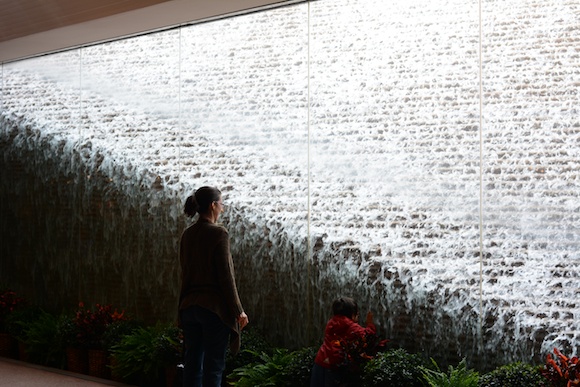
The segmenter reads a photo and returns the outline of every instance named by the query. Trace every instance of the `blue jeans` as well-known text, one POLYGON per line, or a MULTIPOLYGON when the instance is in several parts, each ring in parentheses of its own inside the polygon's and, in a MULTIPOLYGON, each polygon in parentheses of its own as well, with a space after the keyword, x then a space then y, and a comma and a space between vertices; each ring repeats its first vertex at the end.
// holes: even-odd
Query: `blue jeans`
POLYGON ((218 315, 204 308, 197 306, 193 306, 180 311, 181 325, 183 330, 185 349, 184 360, 183 387, 220 387, 225 366, 226 351, 228 346, 230 334, 230 328, 222 322, 218 315))

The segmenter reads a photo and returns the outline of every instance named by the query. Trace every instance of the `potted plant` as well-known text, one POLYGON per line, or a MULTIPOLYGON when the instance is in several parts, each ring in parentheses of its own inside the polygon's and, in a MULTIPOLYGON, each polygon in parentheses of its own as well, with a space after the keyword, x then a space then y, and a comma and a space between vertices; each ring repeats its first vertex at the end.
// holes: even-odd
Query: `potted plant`
POLYGON ((114 367, 114 358, 111 353, 111 349, 120 343, 124 337, 129 335, 143 325, 136 320, 128 319, 116 321, 108 325, 102 339, 104 349, 107 353, 108 361, 107 359, 108 367, 107 372, 113 380, 120 382, 124 380, 118 375, 110 372, 114 367))
POLYGON ((17 295, 16 292, 9 289, 6 289, 0 292, 0 356, 9 357, 16 357, 17 352, 16 349, 16 339, 6 331, 6 320, 11 313, 21 306, 25 305, 25 300, 17 295))
POLYGON ((122 319, 114 322, 108 325, 104 333, 102 338, 102 342, 103 348, 109 351, 121 342, 125 336, 127 336, 131 334, 139 328, 143 326, 143 324, 135 320, 131 319, 122 319))
POLYGON ((25 344, 27 357, 30 362, 56 368, 64 368, 65 362, 65 357, 64 344, 59 334, 59 325, 60 317, 41 310, 33 321, 29 321, 23 329, 23 340, 25 344))
POLYGON ((18 359, 24 361, 28 361, 28 355, 26 350, 27 332, 27 328, 33 323, 38 320, 42 313, 41 309, 37 307, 24 306, 26 307, 18 308, 9 314, 6 318, 5 324, 6 326, 6 331, 17 340, 18 348, 18 359))
POLYGON ((74 321, 74 317, 68 315, 64 315, 59 322, 59 326, 58 328, 59 334, 65 347, 66 361, 66 369, 69 371, 84 374, 88 374, 88 357, 87 350, 81 346, 81 345, 77 340, 77 332, 78 328, 74 321))
POLYGON ((108 364, 108 354, 104 346, 104 335, 108 326, 118 321, 122 321, 128 319, 123 312, 119 312, 110 305, 106 305, 96 304, 94 308, 85 308, 84 303, 80 302, 78 308, 70 319, 61 325, 61 329, 65 338, 67 358, 67 364, 70 371, 87 374, 99 377, 106 377, 109 369, 108 364))
POLYGON ((166 376, 173 377, 166 372, 168 368, 175 369, 181 356, 180 331, 176 326, 158 325, 149 327, 140 327, 130 334, 122 338, 121 342, 113 347, 111 351, 114 358, 113 367, 113 373, 122 377, 125 381, 142 386, 173 384, 164 380, 166 376))

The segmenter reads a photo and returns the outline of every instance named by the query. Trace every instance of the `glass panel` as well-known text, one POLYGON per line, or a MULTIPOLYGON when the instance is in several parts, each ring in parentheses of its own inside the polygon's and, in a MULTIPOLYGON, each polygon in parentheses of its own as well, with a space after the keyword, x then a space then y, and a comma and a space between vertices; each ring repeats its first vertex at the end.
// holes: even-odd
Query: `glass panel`
MULTIPOLYGON (((246 308, 263 316, 304 316, 309 294, 307 250, 307 51, 307 9, 305 5, 298 5, 182 28, 181 88, 182 131, 180 135, 181 174, 186 196, 202 185, 214 185, 222 190, 226 207, 223 220, 229 230, 242 300, 246 308), (291 288, 292 297, 284 297, 291 288)), ((296 329, 293 319, 266 319, 256 316, 255 323, 287 340, 303 343, 306 331, 296 329)))
POLYGON ((524 353, 543 361, 543 355, 557 346, 568 354, 579 341, 577 269, 580 262, 580 184, 578 173, 580 122, 578 118, 578 87, 580 60, 576 46, 578 41, 577 3, 548 2, 494 3, 484 7, 483 42, 484 123, 483 127, 484 171, 484 225, 483 242, 485 250, 484 285, 486 345, 515 358, 524 353), (508 341, 493 334, 499 330, 514 338, 508 341))
POLYGON ((82 75, 83 109, 82 125, 83 145, 88 150, 85 165, 87 178, 83 193, 83 233, 88 235, 92 247, 87 251, 87 270, 95 273, 85 281, 85 291, 93 299, 110 299, 114 303, 137 311, 137 317, 150 318, 155 315, 160 319, 175 313, 175 304, 170 302, 152 303, 151 299, 176 299, 177 268, 175 264, 175 239, 179 232, 176 224, 177 210, 168 205, 177 194, 179 145, 175 137, 178 132, 179 102, 179 29, 84 48, 82 52, 82 75), (114 288, 119 294, 110 294, 114 288))
POLYGON ((258 325, 280 336, 279 345, 295 346, 319 340, 333 299, 342 294, 356 297, 363 313, 372 308, 383 334, 401 346, 455 364, 464 356, 487 367, 545 353, 555 346, 571 353, 580 340, 577 311, 580 223, 578 86, 579 72, 577 5, 570 2, 481 2, 476 1, 380 0, 321 0, 176 29, 2 65, 0 135, 0 223, 2 259, 0 269, 15 284, 30 283, 30 291, 44 307, 87 299, 111 302, 134 311, 151 320, 175 316, 174 303, 150 301, 176 299, 178 278, 175 250, 184 223, 181 214, 183 200, 201 185, 215 185, 223 191, 226 208, 222 220, 230 232, 239 286, 246 309, 260 315, 258 325))
POLYGON ((311 227, 321 304, 320 324, 329 317, 330 301, 340 295, 352 295, 360 304, 362 321, 368 309, 372 310, 385 335, 407 349, 439 354, 439 359, 464 355, 477 338, 479 283, 479 192, 478 5, 476 1, 358 1, 320 1, 311 3, 311 80, 311 227), (441 344, 448 348, 442 355, 441 344))
POLYGON ((72 51, 4 65, 4 80, 2 134, 10 141, 2 151, 3 157, 1 190, 4 203, 10 203, 2 208, 3 222, 2 234, 4 239, 19 242, 7 244, 9 248, 6 271, 15 289, 23 283, 30 284, 23 290, 31 292, 27 296, 45 307, 55 306, 72 299, 76 300, 79 283, 77 238, 78 234, 78 218, 70 215, 77 213, 77 195, 78 173, 73 156, 73 146, 78 130, 78 120, 80 116, 79 69, 79 51, 72 51))

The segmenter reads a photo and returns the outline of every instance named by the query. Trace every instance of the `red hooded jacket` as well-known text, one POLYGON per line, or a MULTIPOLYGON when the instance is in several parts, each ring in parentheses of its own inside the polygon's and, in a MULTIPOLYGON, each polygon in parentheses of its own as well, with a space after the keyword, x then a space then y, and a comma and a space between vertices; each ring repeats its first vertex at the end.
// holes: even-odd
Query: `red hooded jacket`
POLYGON ((366 328, 363 327, 348 317, 340 315, 334 315, 328 322, 326 326, 323 343, 318 352, 315 358, 315 364, 325 368, 335 368, 344 362, 344 354, 339 342, 341 341, 345 342, 354 341, 362 338, 369 334, 376 334, 376 327, 373 323, 369 323, 366 328))

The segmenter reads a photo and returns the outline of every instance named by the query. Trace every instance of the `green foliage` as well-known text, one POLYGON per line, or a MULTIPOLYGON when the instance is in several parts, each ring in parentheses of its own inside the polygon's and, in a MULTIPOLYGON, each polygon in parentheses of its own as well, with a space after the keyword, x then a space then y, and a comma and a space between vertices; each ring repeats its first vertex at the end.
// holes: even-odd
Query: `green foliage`
POLYGON ((24 342, 26 338, 25 335, 25 331, 28 326, 39 318, 43 313, 41 309, 37 307, 23 307, 15 310, 9 314, 6 318, 6 331, 14 337, 20 341, 24 342))
POLYGON ((447 372, 441 371, 434 359, 431 360, 435 369, 431 369, 424 367, 420 367, 423 375, 429 386, 434 387, 478 387, 479 376, 478 372, 467 368, 466 359, 463 359, 456 368, 450 365, 447 372))
POLYGON ((314 360, 318 349, 315 347, 307 347, 302 349, 295 351, 290 354, 291 357, 288 363, 281 373, 281 379, 285 382, 284 386, 293 387, 310 387, 310 379, 312 368, 314 364, 314 360))
POLYGON ((69 315, 63 315, 58 322, 58 334, 62 341, 65 346, 71 346, 75 347, 78 346, 77 339, 77 328, 71 316, 69 315))
MULTIPOLYGON (((27 352, 31 362, 54 367, 65 368, 65 345, 79 344, 79 335, 85 337, 95 326, 102 329, 98 331, 103 347, 114 355, 113 372, 129 381, 158 383, 165 367, 177 364, 181 358, 181 330, 174 326, 161 325, 145 327, 106 306, 97 305, 96 311, 79 309, 74 316, 55 316, 35 307, 28 307, 10 291, 4 294, 6 309, 4 326, 9 333, 27 345, 27 352)), ((518 362, 502 366, 486 374, 480 375, 475 371, 467 368, 465 358, 455 368, 450 366, 447 371, 441 371, 433 359, 430 365, 421 355, 408 353, 403 348, 378 353, 364 365, 361 373, 346 372, 345 379, 353 385, 364 387, 386 386, 393 387, 558 387, 577 382, 580 377, 580 360, 576 357, 569 358, 554 348, 554 355, 548 355, 544 367, 518 362)), ((311 371, 317 351, 316 347, 307 347, 293 352, 272 346, 257 329, 251 328, 242 332, 242 351, 235 356, 228 352, 226 374, 232 386, 245 387, 273 386, 278 387, 309 387, 311 371)))
POLYGON ((131 334, 140 327, 143 325, 135 320, 120 320, 112 323, 107 326, 104 333, 102 338, 103 348, 107 350, 120 343, 123 337, 131 334))
POLYGON ((253 355, 258 357, 259 361, 237 368, 228 377, 234 387, 261 387, 272 386, 277 387, 286 385, 283 376, 284 369, 289 365, 292 360, 292 354, 284 349, 275 349, 272 355, 264 353, 253 353, 253 355))
POLYGON ((26 305, 26 301, 22 298, 17 295, 17 293, 9 289, 0 289, 0 332, 5 332, 6 330, 5 321, 9 314, 13 312, 18 308, 26 305))
POLYGON ((235 356, 228 352, 226 374, 230 380, 235 381, 236 385, 244 386, 259 383, 258 385, 270 385, 269 382, 275 382, 277 387, 284 386, 298 387, 303 386, 309 386, 310 380, 310 375, 317 349, 313 347, 307 347, 290 353, 285 349, 275 349, 256 328, 242 330, 242 351, 235 356), (270 371, 277 375, 268 375, 270 371), (257 366, 256 370, 251 369, 257 366))
POLYGON ((241 346, 242 350, 238 354, 234 355, 228 350, 226 360, 226 375, 230 373, 235 369, 251 363, 257 362, 260 359, 259 354, 263 353, 270 354, 274 353, 274 348, 264 337, 258 329, 252 327, 248 327, 241 332, 241 346))
POLYGON ((152 327, 140 327, 136 329, 130 334, 123 337, 119 343, 110 349, 115 359, 113 367, 113 373, 127 379, 137 376, 142 376, 146 378, 157 379, 165 366, 171 365, 176 363, 180 357, 180 349, 179 328, 172 326, 166 326, 159 325, 152 327))
POLYGON ((425 359, 416 354, 411 354, 403 349, 397 349, 379 353, 364 366, 361 383, 363 387, 387 386, 398 387, 422 387, 426 385, 421 371, 422 367, 426 367, 428 364, 425 359))
POLYGON ((519 362, 514 363, 502 366, 486 374, 481 376, 479 386, 482 387, 541 387, 546 385, 544 377, 541 375, 539 367, 519 362))
POLYGON ((62 338, 59 334, 59 326, 60 318, 49 313, 41 311, 35 320, 30 322, 24 329, 23 333, 24 341, 26 345, 26 351, 31 362, 54 367, 63 368, 65 363, 65 347, 62 338))
POLYGON ((167 326, 160 326, 158 332, 158 333, 152 343, 153 347, 154 356, 162 366, 168 366, 175 365, 182 359, 182 336, 181 329, 173 325, 167 326))

